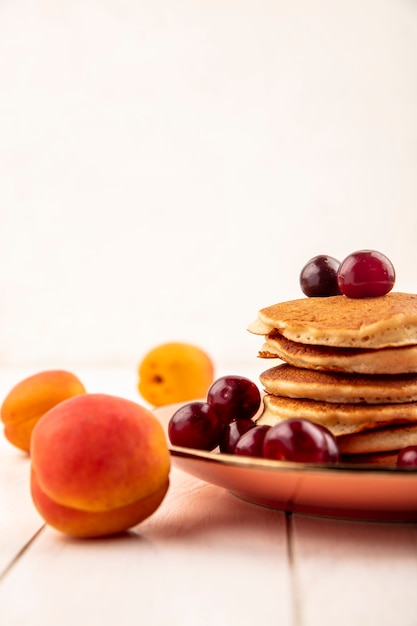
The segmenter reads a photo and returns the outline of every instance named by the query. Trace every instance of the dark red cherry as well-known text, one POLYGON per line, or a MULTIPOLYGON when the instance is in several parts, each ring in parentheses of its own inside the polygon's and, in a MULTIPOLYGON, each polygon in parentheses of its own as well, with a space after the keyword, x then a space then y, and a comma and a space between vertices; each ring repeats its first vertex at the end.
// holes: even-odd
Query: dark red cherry
POLYGON ((249 419, 236 419, 226 425, 223 430, 220 436, 219 447, 221 452, 226 453, 233 454, 237 443, 241 436, 249 430, 255 427, 255 422, 249 419))
POLYGON ((286 419, 270 428, 264 439, 263 446, 263 457, 270 459, 309 463, 333 463, 339 461, 339 452, 336 440, 332 433, 322 426, 301 418, 286 419))
POLYGON ((334 462, 338 462, 340 459, 340 453, 336 437, 333 434, 330 430, 320 424, 316 424, 321 430, 326 441, 328 450, 329 458, 329 462, 333 463, 334 462))
POLYGON ((385 295, 393 288, 395 280, 395 271, 392 263, 385 255, 377 251, 371 250, 362 250, 353 253, 346 257, 340 265, 337 278, 339 287, 341 292, 348 297, 353 298, 358 298, 379 297, 385 295))
POLYGON ((340 295, 340 291, 337 279, 337 272, 341 263, 333 257, 326 255, 318 255, 309 260, 302 269, 300 275, 300 285, 304 294, 309 297, 326 297, 336 295, 340 295))
POLYGON ((172 445, 193 448, 204 450, 213 450, 218 444, 222 428, 222 424, 220 419, 214 410, 206 402, 191 402, 179 408, 172 416, 168 425, 168 436, 172 445))
POLYGON ((255 426, 242 435, 235 445, 235 449, 234 451, 235 455, 243 456, 259 457, 263 457, 263 444, 266 434, 271 427, 267 425, 255 425, 255 426))
POLYGON ((257 412, 261 403, 261 394, 256 384, 246 377, 235 375, 228 375, 219 378, 212 384, 207 393, 207 402, 215 411, 225 425, 234 419, 251 419, 257 412))
POLYGON ((417 446, 415 445, 413 446, 408 446, 404 448, 398 453, 397 460, 397 467, 412 467, 417 468, 417 446))

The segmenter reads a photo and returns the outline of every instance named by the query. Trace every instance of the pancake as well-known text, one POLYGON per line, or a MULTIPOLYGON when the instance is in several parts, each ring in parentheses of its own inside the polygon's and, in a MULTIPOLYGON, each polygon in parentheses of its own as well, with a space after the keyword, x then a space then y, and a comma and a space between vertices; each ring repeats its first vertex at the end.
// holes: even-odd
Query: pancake
POLYGON ((352 455, 341 455, 341 462, 345 464, 383 466, 392 467, 396 468, 397 456, 399 451, 390 451, 383 453, 364 454, 352 455))
POLYGON ((259 353, 260 358, 278 358, 296 367, 316 370, 353 373, 368 375, 380 374, 391 375, 413 373, 417 372, 417 345, 412 345, 375 349, 343 348, 305 344, 289 340, 276 331, 272 331, 266 338, 266 340, 259 353))
POLYGON ((405 447, 413 445, 417 445, 417 424, 413 425, 391 426, 357 434, 341 436, 337 439, 339 450, 342 455, 351 454, 372 454, 400 450, 405 447))
POLYGON ((249 326, 248 330, 254 334, 267 335, 276 328, 284 337, 296 342, 315 345, 367 349, 376 349, 417 344, 417 294, 410 294, 399 292, 391 292, 383 296, 375 298, 352 299, 342 295, 327 297, 303 298, 279 303, 259 310, 257 320, 249 326))
POLYGON ((262 372, 259 379, 268 394, 293 398, 300 398, 337 403, 362 403, 375 404, 413 402, 417 402, 417 374, 408 374, 393 376, 382 375, 376 376, 361 376, 352 374, 332 373, 298 368, 287 364, 281 364, 262 372))
POLYGON ((336 436, 358 433, 392 424, 417 424, 417 402, 369 404, 337 403, 286 397, 266 394, 263 399, 264 404, 262 413, 256 422, 258 425, 265 424, 272 426, 284 419, 295 418, 303 418, 327 427, 336 436))

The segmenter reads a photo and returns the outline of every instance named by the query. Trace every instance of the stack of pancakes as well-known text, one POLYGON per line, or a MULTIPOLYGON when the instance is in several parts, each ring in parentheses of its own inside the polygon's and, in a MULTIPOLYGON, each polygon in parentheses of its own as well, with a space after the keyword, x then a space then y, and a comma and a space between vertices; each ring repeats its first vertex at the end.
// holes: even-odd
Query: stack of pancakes
POLYGON ((247 328, 251 333, 264 336, 264 343, 258 355, 266 359, 279 359, 284 362, 267 370, 259 376, 266 392, 263 413, 256 423, 272 425, 284 419, 299 417, 324 425, 336 436, 343 462, 395 464, 398 451, 409 445, 417 445, 417 295, 395 292, 391 292, 382 297, 361 299, 352 299, 343 295, 327 297, 305 298, 279 303, 260 310, 257 319, 247 328))

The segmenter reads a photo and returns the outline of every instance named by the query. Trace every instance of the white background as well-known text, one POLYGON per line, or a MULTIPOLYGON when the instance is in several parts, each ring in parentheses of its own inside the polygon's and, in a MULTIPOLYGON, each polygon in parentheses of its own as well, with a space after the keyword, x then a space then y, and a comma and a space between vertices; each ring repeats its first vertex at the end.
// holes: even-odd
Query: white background
POLYGON ((202 346, 218 361, 242 364, 255 360, 260 341, 245 331, 260 307, 302 295, 297 281, 301 267, 313 255, 326 252, 340 258, 359 248, 377 248, 389 256, 397 269, 396 290, 417 291, 417 4, 411 0, 210 0, 0 0, 0 366, 67 367, 98 365, 135 366, 145 351, 164 340, 186 340, 202 346))

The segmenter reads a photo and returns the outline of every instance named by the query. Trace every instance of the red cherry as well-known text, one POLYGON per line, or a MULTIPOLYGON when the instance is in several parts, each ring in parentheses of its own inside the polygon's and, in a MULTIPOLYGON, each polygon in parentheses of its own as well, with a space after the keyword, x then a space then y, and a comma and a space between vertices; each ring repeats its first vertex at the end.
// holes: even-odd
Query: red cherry
POLYGON ((395 280, 395 270, 390 260, 380 252, 372 250, 362 250, 353 253, 346 257, 340 265, 337 276, 338 284, 341 292, 346 296, 352 298, 358 298, 379 297, 388 293, 393 287, 395 280))
POLYGON ((256 425, 255 427, 250 429, 240 437, 235 446, 234 453, 238 456, 263 457, 263 444, 266 434, 271 427, 268 425, 256 425))
POLYGON ((222 427, 220 419, 213 409, 206 402, 195 401, 182 406, 172 415, 168 425, 168 432, 169 440, 173 445, 204 450, 213 450, 218 444, 222 427))
POLYGON ((339 452, 335 437, 327 428, 302 418, 290 418, 272 426, 265 436, 263 444, 263 458, 308 463, 333 463, 339 461, 339 452))
POLYGON ((413 446, 408 446, 404 448, 398 453, 397 460, 397 467, 412 467, 417 468, 417 446, 415 445, 413 446))
POLYGON ((246 377, 237 375, 228 375, 219 378, 212 384, 207 393, 207 403, 212 407, 219 417, 225 426, 234 419, 251 419, 257 412, 261 403, 261 394, 256 384, 246 377))
POLYGON ((234 453, 237 442, 247 431, 255 427, 255 422, 249 419, 242 419, 238 418, 227 424, 224 428, 220 436, 219 446, 220 452, 232 454, 234 453))

